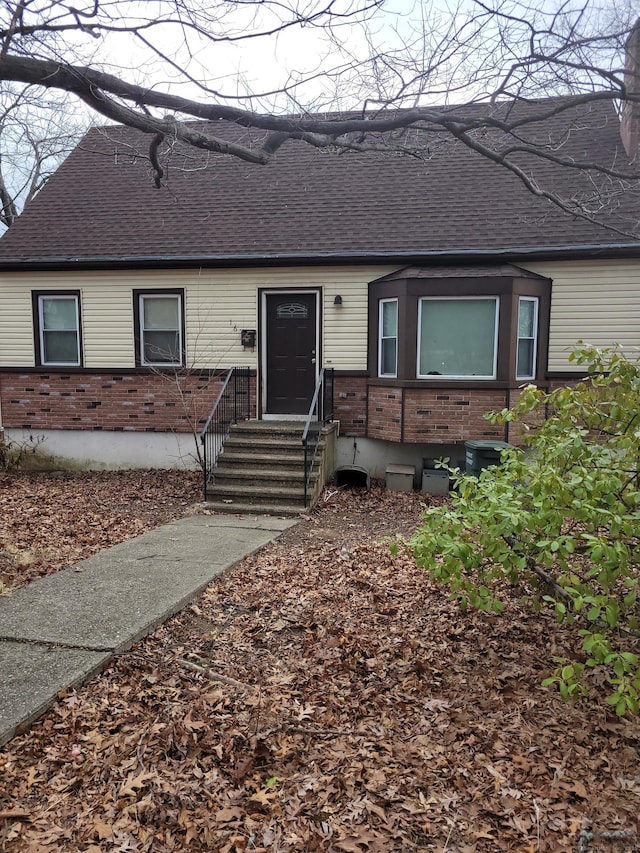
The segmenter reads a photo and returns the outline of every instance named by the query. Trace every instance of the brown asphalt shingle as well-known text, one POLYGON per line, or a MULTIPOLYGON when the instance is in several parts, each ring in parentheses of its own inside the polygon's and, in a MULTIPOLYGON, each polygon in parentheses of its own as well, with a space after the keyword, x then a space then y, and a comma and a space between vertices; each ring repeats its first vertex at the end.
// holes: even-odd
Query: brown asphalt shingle
MULTIPOLYGON (((429 160, 393 153, 338 153, 289 140, 266 166, 251 165, 228 156, 178 149, 169 161, 162 188, 156 190, 146 155, 151 137, 122 127, 93 128, 0 242, 0 262, 121 263, 158 259, 235 260, 378 257, 417 257, 437 253, 524 253, 545 247, 612 246, 639 242, 562 212, 546 201, 531 194, 515 176, 457 142, 436 142, 429 160)), ((524 132, 555 143, 571 127, 561 151, 562 156, 609 164, 624 158, 616 113, 608 101, 592 103, 580 113, 564 113, 524 132)), ((594 188, 587 175, 540 160, 531 163, 521 161, 545 188, 581 197, 594 188)), ((640 197, 636 187, 612 202, 608 220, 625 231, 635 227, 640 211, 640 197)), ((239 140, 260 133, 221 122, 215 124, 215 134, 239 140)))

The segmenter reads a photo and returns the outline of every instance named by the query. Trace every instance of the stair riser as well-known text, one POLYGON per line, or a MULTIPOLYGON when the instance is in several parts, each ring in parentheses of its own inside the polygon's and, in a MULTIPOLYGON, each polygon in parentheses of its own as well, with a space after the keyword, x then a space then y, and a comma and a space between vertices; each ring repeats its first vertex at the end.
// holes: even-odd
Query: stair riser
POLYGON ((217 481, 213 481, 209 486, 208 491, 215 492, 225 491, 230 496, 242 497, 246 494, 271 496, 278 499, 292 495, 298 495, 303 493, 304 489, 304 484, 302 481, 291 485, 285 484, 275 484, 266 481, 254 483, 240 482, 236 481, 225 483, 221 483, 217 481))
POLYGON ((291 486, 287 485, 275 484, 266 480, 253 483, 244 481, 239 482, 237 481, 223 485, 215 480, 209 483, 208 491, 217 491, 221 489, 234 494, 239 497, 249 493, 265 494, 278 498, 285 497, 291 494, 299 494, 303 492, 305 484, 301 481, 291 486))
MULTIPOLYGON (((305 455, 304 447, 300 444, 288 445, 276 442, 259 442, 253 443, 233 441, 229 439, 224 443, 223 452, 240 458, 273 457, 292 459, 303 459, 305 455)), ((309 444, 307 448, 307 455, 315 451, 319 453, 324 451, 325 446, 321 444, 316 448, 309 444)))
POLYGON ((301 440, 303 432, 303 428, 297 429, 271 429, 243 428, 239 425, 233 428, 234 435, 256 437, 276 437, 291 440, 301 440))
POLYGON ((263 497, 247 494, 243 495, 241 500, 234 496, 228 496, 223 493, 213 493, 207 492, 207 501, 219 503, 229 507, 229 511, 233 511, 233 504, 254 507, 262 507, 282 505, 298 507, 304 510, 304 495, 286 497, 280 499, 276 499, 272 496, 267 495, 263 497))
POLYGON ((246 471, 249 472, 254 471, 262 473, 276 472, 291 474, 294 478, 297 474, 301 474, 304 467, 303 462, 288 462, 282 459, 269 459, 261 460, 249 459, 243 460, 229 459, 225 456, 221 456, 220 460, 216 466, 216 474, 222 470, 246 471))
POLYGON ((275 454, 286 456, 304 456, 304 450, 301 444, 297 442, 294 444, 278 444, 277 442, 261 441, 239 441, 235 439, 227 439, 224 445, 225 452, 233 451, 235 453, 249 453, 254 452, 266 456, 271 456, 275 454))
POLYGON ((233 435, 238 438, 245 440, 272 440, 276 439, 282 441, 302 443, 302 431, 295 432, 277 431, 269 431, 257 430, 253 431, 247 430, 237 430, 233 429, 233 435))
POLYGON ((263 462, 254 462, 256 461, 239 462, 225 459, 221 460, 215 471, 215 477, 219 472, 236 471, 243 471, 250 475, 253 471, 258 476, 264 476, 273 473, 283 473, 289 476, 295 477, 303 474, 303 464, 291 464, 275 459, 263 462))
POLYGON ((211 501, 208 506, 217 513, 242 514, 259 514, 283 516, 296 516, 305 511, 305 507, 301 505, 294 505, 274 503, 261 505, 253 505, 245 503, 235 502, 229 504, 225 504, 221 502, 211 501))
MULTIPOLYGON (((281 473, 262 477, 241 472, 216 472, 212 484, 217 486, 228 485, 234 485, 244 488, 267 488, 274 487, 295 489, 304 486, 304 476, 289 476, 281 473)), ((317 478, 317 474, 311 476, 310 480, 314 483, 317 478)))
POLYGON ((271 458, 283 458, 293 461, 299 459, 304 459, 304 451, 299 447, 289 448, 276 444, 268 445, 262 444, 258 445, 240 444, 231 443, 226 442, 223 452, 246 457, 253 456, 257 456, 271 458))
POLYGON ((269 420, 256 421, 255 419, 248 421, 239 421, 233 428, 235 433, 267 434, 302 435, 305 425, 302 421, 288 422, 269 420))

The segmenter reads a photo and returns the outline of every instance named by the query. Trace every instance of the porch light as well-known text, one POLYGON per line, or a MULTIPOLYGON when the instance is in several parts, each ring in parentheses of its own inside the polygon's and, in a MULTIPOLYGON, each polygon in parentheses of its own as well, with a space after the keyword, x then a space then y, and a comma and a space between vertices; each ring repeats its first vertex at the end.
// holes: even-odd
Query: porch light
POLYGON ((334 298, 334 303, 333 301, 334 306, 339 307, 337 306, 342 306, 343 302, 342 297, 341 295, 336 295, 334 298))

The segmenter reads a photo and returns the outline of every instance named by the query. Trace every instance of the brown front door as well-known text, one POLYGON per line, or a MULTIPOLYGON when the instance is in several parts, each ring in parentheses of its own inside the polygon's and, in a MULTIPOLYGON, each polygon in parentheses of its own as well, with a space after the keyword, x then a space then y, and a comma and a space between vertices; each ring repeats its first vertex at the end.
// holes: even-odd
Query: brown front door
POLYGON ((266 294, 266 414, 307 414, 314 394, 317 371, 317 294, 299 293, 266 294))

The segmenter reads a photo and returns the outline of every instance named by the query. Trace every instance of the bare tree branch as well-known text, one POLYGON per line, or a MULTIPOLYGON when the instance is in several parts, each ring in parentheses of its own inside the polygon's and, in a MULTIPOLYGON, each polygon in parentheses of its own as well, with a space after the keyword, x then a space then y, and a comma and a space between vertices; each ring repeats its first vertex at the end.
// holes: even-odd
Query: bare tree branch
MULTIPOLYGON (((440 11, 418 4, 416 14, 393 17, 393 8, 378 0, 250 0, 239 4, 224 0, 141 4, 123 0, 79 0, 75 6, 61 0, 8 0, 0 12, 0 82, 71 94, 94 113, 152 136, 147 152, 158 187, 165 176, 158 149, 164 139, 265 166, 288 138, 341 151, 391 151, 428 160, 433 141, 453 140, 511 172, 529 191, 567 213, 627 233, 626 225, 610 223, 601 212, 630 189, 638 189, 640 165, 612 152, 602 162, 567 154, 569 138, 545 139, 536 129, 559 113, 603 100, 640 108, 640 81, 635 70, 624 66, 624 49, 634 23, 632 0, 623 6, 590 0, 577 7, 566 2, 555 8, 541 0, 537 7, 517 0, 463 0, 455 9, 440 11), (298 72, 289 68, 280 85, 229 92, 227 81, 235 76, 226 66, 212 70, 220 49, 306 31, 318 31, 331 54, 327 62, 298 72), (132 48, 151 58, 147 81, 133 68, 107 69, 108 44, 125 37, 132 48), (568 197, 539 176, 550 163, 583 178, 586 189, 568 197), (222 120, 259 131, 250 141, 233 142, 216 132, 216 123, 222 120), (554 93, 571 96, 560 101, 547 100, 554 93), (315 95, 305 96, 305 84, 314 87, 315 95), (324 106, 320 110, 310 107, 318 97, 324 106)), ((571 134, 589 132, 573 124, 571 134)))
POLYGON ((8 227, 12 225, 22 208, 34 197, 79 139, 86 127, 76 123, 68 116, 69 108, 64 97, 56 96, 47 103, 42 100, 42 91, 36 92, 30 86, 19 91, 5 85, 0 91, 0 224, 8 227))

